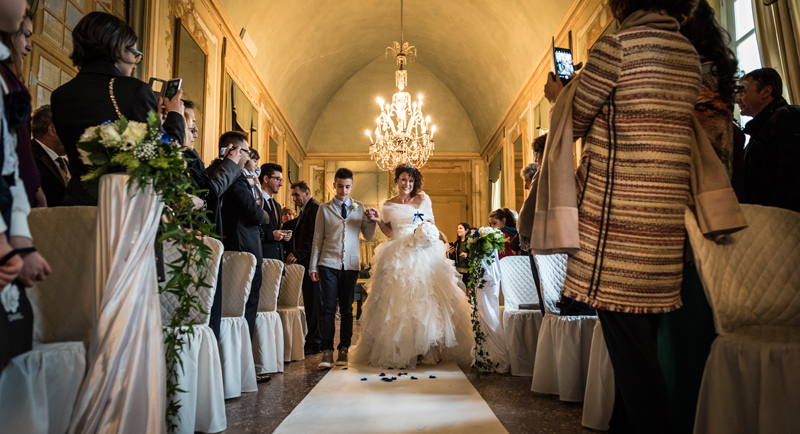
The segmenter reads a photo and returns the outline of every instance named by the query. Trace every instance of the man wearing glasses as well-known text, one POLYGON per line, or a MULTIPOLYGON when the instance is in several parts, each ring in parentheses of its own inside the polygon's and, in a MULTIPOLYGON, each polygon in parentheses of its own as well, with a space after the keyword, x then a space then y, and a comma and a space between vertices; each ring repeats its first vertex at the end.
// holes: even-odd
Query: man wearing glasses
POLYGON ((282 166, 272 163, 265 163, 261 168, 260 180, 263 202, 263 208, 270 218, 269 222, 261 225, 262 233, 262 239, 261 237, 263 257, 267 258, 284 261, 284 251, 282 242, 291 240, 292 235, 292 231, 280 229, 281 223, 281 212, 282 208, 275 198, 283 184, 282 170, 282 166))

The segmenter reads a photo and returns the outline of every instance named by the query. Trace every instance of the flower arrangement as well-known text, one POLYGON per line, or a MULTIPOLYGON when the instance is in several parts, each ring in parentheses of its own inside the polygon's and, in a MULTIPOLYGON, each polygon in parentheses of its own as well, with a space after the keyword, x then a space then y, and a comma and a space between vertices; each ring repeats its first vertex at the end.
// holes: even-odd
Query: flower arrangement
POLYGON ((473 368, 482 373, 493 372, 498 365, 492 361, 488 352, 483 347, 486 337, 482 331, 479 319, 477 301, 477 292, 485 286, 486 282, 484 278, 486 267, 493 263, 495 257, 494 252, 502 248, 508 240, 500 230, 492 227, 482 227, 467 239, 467 244, 469 259, 468 297, 472 308, 471 316, 476 347, 476 357, 473 368))
POLYGON ((86 129, 77 145, 82 160, 90 170, 81 179, 91 194, 97 195, 100 176, 111 173, 128 173, 128 191, 132 194, 150 184, 165 204, 163 208, 158 241, 172 240, 183 247, 178 258, 169 265, 169 279, 160 291, 174 294, 179 302, 171 323, 164 325, 165 358, 167 369, 167 392, 169 403, 165 416, 168 430, 173 433, 177 427, 179 404, 176 398, 177 393, 185 391, 178 388, 178 369, 182 369, 182 349, 189 335, 194 334, 190 319, 194 311, 203 310, 195 294, 201 288, 209 286, 205 283, 207 267, 207 261, 211 254, 210 248, 203 242, 203 237, 213 235, 206 211, 195 210, 187 191, 194 191, 181 145, 159 130, 160 122, 158 115, 152 111, 148 114, 147 123, 128 121, 125 117, 86 129), (200 271, 194 276, 189 272, 193 268, 200 271))
POLYGON ((425 221, 414 230, 414 239, 417 245, 422 247, 426 247, 431 245, 439 240, 439 231, 437 227, 433 224, 429 222, 425 221))

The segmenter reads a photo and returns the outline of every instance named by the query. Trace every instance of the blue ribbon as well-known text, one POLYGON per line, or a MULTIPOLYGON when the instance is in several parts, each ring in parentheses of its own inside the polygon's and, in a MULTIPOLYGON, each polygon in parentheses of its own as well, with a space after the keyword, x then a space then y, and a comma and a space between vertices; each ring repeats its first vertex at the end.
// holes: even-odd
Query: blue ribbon
POLYGON ((424 214, 419 212, 416 212, 414 215, 414 220, 413 218, 412 223, 416 222, 416 221, 418 217, 421 222, 425 221, 424 220, 423 218, 424 214))

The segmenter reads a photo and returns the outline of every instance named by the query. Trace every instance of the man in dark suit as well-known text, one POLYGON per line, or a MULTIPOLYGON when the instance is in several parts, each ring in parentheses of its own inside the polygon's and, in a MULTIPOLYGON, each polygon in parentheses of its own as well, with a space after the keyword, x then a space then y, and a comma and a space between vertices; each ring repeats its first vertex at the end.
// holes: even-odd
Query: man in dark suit
MULTIPOLYGON (((248 324, 251 340, 254 332, 262 275, 261 271, 262 253, 259 232, 259 225, 268 223, 271 217, 256 203, 249 184, 244 174, 240 173, 223 195, 221 208, 222 226, 224 235, 223 242, 226 251, 235 251, 252 253, 256 258, 257 264, 252 281, 250 294, 246 303, 245 312, 245 318, 248 324)), ((227 132, 219 139, 220 149, 232 144, 244 152, 243 159, 249 158, 249 147, 246 134, 237 132, 227 132)))
POLYGON ((292 236, 291 231, 281 229, 281 205, 275 200, 274 196, 278 194, 280 188, 283 184, 282 170, 282 166, 272 163, 265 163, 261 168, 260 178, 262 201, 264 210, 269 216, 269 222, 261 225, 261 238, 263 257, 271 259, 284 260, 283 251, 283 243, 291 240, 292 236))
POLYGON ((44 105, 36 110, 31 120, 31 130, 33 138, 32 147, 37 168, 40 175, 41 187, 49 207, 60 206, 70 178, 69 165, 65 157, 66 153, 63 145, 57 134, 52 121, 52 111, 50 105, 44 105))
MULTIPOLYGON (((291 185, 291 196, 295 205, 301 209, 300 215, 292 221, 296 222, 292 242, 292 252, 287 256, 286 263, 297 263, 303 265, 308 270, 314 235, 316 217, 320 204, 311 195, 310 189, 306 182, 301 181, 291 185)), ((320 352, 321 337, 319 323, 322 300, 319 283, 312 280, 310 276, 306 271, 303 278, 302 289, 305 308, 308 333, 306 337, 305 351, 306 355, 316 354, 320 352)))

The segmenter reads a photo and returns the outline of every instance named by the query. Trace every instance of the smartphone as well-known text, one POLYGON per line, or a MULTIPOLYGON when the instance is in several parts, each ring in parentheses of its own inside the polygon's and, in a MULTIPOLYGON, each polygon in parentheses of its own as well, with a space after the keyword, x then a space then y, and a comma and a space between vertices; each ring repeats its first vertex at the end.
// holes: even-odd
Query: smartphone
POLYGON ((167 81, 153 77, 149 79, 149 84, 154 95, 155 100, 158 101, 162 96, 167 83, 167 81))
POLYGON ((166 84, 163 94, 164 98, 171 99, 177 94, 178 90, 180 90, 183 79, 177 78, 175 79, 169 80, 166 84))
POLYGON ((575 75, 575 71, 572 52, 567 48, 555 47, 554 38, 552 44, 553 62, 553 66, 555 74, 565 80, 569 79, 575 75))

